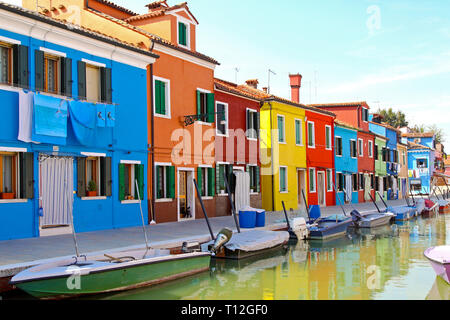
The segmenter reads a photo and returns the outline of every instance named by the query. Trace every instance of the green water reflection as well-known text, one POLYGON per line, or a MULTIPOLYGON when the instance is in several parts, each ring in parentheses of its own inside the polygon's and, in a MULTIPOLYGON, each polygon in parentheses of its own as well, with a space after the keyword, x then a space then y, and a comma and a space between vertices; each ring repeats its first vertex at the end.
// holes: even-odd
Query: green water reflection
POLYGON ((203 274, 158 286, 115 294, 90 297, 96 299, 170 300, 177 299, 202 300, 232 300, 241 299, 262 300, 266 299, 285 300, 297 300, 362 299, 366 300, 377 299, 402 300, 407 299, 450 299, 450 286, 437 277, 423 254, 424 250, 431 246, 450 244, 450 216, 441 216, 428 219, 418 219, 401 224, 397 224, 370 231, 350 230, 346 237, 325 242, 298 242, 282 252, 244 261, 216 261, 212 263, 211 271, 203 274))

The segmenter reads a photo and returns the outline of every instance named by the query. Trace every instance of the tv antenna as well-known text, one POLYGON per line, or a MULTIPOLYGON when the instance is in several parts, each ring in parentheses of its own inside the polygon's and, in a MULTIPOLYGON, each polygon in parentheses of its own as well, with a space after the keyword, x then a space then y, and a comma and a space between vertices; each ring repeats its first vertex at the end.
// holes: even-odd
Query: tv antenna
POLYGON ((270 69, 268 71, 268 94, 270 94, 270 75, 271 73, 275 75, 277 75, 275 72, 270 69))
POLYGON ((235 83, 238 84, 237 76, 239 71, 240 71, 240 69, 236 67, 235 69, 234 67, 235 75, 235 83))

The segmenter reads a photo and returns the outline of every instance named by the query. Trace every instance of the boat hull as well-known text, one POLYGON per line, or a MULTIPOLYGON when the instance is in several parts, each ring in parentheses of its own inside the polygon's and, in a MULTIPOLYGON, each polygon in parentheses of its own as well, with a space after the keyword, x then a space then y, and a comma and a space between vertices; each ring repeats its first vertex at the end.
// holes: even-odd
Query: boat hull
POLYGON ((356 222, 354 221, 355 226, 361 228, 373 228, 383 226, 389 224, 393 216, 387 215, 381 215, 374 218, 364 217, 365 219, 356 222))
POLYGON ((336 223, 329 221, 325 221, 320 224, 318 228, 309 228, 309 239, 314 240, 319 240, 328 239, 341 236, 346 234, 347 228, 351 225, 352 221, 350 218, 347 220, 336 223))
POLYGON ((425 256, 429 261, 435 273, 449 284, 450 284, 450 259, 449 261, 450 253, 450 248, 447 246, 440 247, 434 247, 427 249, 424 253, 425 256), (435 252, 441 250, 441 252, 435 252), (442 252, 447 252, 443 254, 442 252))
POLYGON ((279 244, 273 247, 268 248, 254 251, 234 250, 230 250, 225 247, 221 248, 221 250, 215 255, 211 258, 221 260, 221 259, 230 260, 239 260, 246 259, 264 254, 273 252, 280 251, 287 246, 288 242, 287 240, 285 243, 279 244))
POLYGON ((68 274, 67 276, 12 283, 18 288, 39 299, 58 299, 74 297, 78 296, 121 291, 159 284, 165 282, 206 271, 210 268, 210 255, 197 255, 194 257, 188 257, 177 259, 170 259, 139 265, 119 267, 114 269, 94 272, 84 275, 80 275, 79 282, 79 286, 67 285, 72 282, 73 275, 68 274))

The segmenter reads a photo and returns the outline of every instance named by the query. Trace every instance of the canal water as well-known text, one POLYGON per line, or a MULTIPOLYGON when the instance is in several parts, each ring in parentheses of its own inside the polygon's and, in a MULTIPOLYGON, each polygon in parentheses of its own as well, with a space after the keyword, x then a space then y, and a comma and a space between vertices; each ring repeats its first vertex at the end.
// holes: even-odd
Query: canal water
POLYGON ((420 218, 372 230, 349 230, 346 236, 325 242, 319 241, 301 241, 291 244, 286 250, 241 261, 213 261, 209 272, 158 286, 115 294, 94 296, 88 299, 147 300, 176 300, 180 299, 197 300, 332 300, 418 300, 431 299, 450 300, 450 286, 437 277, 423 253, 428 247, 450 244, 450 215, 441 215, 431 218, 420 218))

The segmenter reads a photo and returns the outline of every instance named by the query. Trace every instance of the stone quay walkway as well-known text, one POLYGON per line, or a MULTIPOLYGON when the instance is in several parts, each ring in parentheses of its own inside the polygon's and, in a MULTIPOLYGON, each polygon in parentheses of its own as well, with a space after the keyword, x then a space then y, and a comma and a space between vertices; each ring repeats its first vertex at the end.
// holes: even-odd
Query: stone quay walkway
MULTIPOLYGON (((4 241, 0 241, 0 279, 10 277, 25 269, 35 265, 46 263, 64 258, 71 258, 76 255, 72 234, 45 237, 4 241)), ((117 229, 83 233, 77 233, 77 240, 80 253, 89 256, 101 254, 112 254, 116 252, 133 249, 145 248, 145 240, 142 227, 117 229)), ((204 243, 210 241, 210 235, 205 219, 153 225, 146 226, 150 246, 154 248, 175 248, 181 246, 184 241, 204 243)), ((266 217, 266 230, 275 230, 287 227, 283 212, 267 212, 266 217)), ((227 217, 209 218, 214 234, 218 233, 222 228, 227 227, 237 232, 233 217, 228 215, 227 217)), ((357 209, 363 214, 377 210, 372 203, 344 205, 345 210, 348 216, 353 209, 357 209)), ((321 208, 322 216, 326 216, 343 213, 340 206, 321 208)), ((291 211, 287 208, 289 218, 308 216, 305 212, 291 211)), ((387 203, 393 207, 406 205, 405 200, 394 200, 387 203)), ((377 204, 381 209, 385 208, 383 203, 377 204)), ((245 232, 246 228, 241 230, 245 232)))

